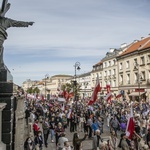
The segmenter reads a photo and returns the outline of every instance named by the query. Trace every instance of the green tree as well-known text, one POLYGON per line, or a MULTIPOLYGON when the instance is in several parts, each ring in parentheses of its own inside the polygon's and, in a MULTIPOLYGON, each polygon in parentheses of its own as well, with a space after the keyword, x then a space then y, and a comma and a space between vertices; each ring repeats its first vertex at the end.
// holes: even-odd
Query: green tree
POLYGON ((27 93, 31 93, 29 94, 33 93, 33 91, 32 87, 31 87, 27 89, 27 93))
POLYGON ((27 89, 27 93, 31 93, 29 94, 34 93, 39 93, 40 91, 41 90, 37 87, 34 88, 34 89, 31 87, 27 89))
POLYGON ((37 87, 36 86, 33 90, 33 93, 39 93, 40 91, 41 90, 37 87))

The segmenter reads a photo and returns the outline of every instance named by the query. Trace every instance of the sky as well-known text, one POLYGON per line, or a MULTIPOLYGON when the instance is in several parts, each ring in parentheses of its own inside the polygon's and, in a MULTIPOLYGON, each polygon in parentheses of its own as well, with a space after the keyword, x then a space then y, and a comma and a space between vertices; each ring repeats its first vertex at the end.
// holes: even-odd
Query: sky
POLYGON ((120 48, 121 44, 126 43, 128 44, 143 37, 147 37, 150 32, 150 0, 8 0, 11 4, 11 6, 5 17, 20 21, 31 21, 35 22, 34 25, 27 28, 18 28, 12 27, 7 30, 8 38, 4 44, 4 59, 5 63, 13 75, 14 83, 20 85, 28 79, 35 80, 40 80, 44 78, 47 73, 50 76, 61 74, 75 75, 75 71, 74 64, 79 61, 81 70, 76 74, 80 74, 88 72, 92 70, 92 66, 100 61, 111 48, 120 48))

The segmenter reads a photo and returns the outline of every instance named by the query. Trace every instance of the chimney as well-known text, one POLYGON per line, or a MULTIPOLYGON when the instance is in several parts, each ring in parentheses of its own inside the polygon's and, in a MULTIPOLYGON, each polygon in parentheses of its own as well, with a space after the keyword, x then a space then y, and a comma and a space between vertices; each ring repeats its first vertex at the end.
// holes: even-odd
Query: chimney
POLYGON ((140 40, 134 40, 133 42, 135 43, 139 41, 140 40))
POLYGON ((121 43, 121 48, 123 48, 127 46, 127 43, 123 43, 122 45, 121 43))

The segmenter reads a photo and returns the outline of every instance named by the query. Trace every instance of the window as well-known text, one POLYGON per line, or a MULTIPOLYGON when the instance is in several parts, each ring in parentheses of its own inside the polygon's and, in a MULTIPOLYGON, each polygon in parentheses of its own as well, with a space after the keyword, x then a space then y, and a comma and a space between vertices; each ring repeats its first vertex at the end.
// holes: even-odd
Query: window
POLYGON ((127 84, 130 84, 130 74, 127 74, 127 84))
POLYGON ((136 73, 134 74, 135 82, 136 83, 138 83, 138 73, 136 73))
POLYGON ((113 60, 113 65, 117 64, 116 63, 116 60, 113 60))
POLYGON ((123 75, 120 75, 120 85, 124 84, 123 83, 123 75))
POLYGON ((144 56, 142 57, 141 58, 141 65, 144 65, 145 64, 145 60, 144 56))
POLYGON ((134 59, 134 65, 135 65, 139 64, 137 63, 137 59, 138 58, 134 59))
POLYGON ((147 58, 147 63, 150 63, 150 55, 148 55, 147 58))
POLYGON ((109 66, 111 66, 111 61, 109 61, 109 66))
POLYGON ((145 71, 142 71, 141 74, 140 80, 145 80, 145 71))
POLYGON ((107 71, 105 71, 104 74, 104 76, 107 76, 107 71))
POLYGON ((123 69, 122 62, 121 62, 119 66, 119 69, 122 70, 123 69))
POLYGON ((111 70, 109 70, 109 75, 111 75, 111 70))
POLYGON ((129 61, 127 61, 126 64, 126 69, 129 69, 130 68, 129 61))
POLYGON ((112 83, 112 87, 116 87, 116 80, 113 80, 112 83))
POLYGON ((116 69, 113 69, 113 73, 115 76, 116 72, 116 69))
POLYGON ((99 75, 100 79, 102 77, 102 73, 100 71, 99 75))
POLYGON ((106 61, 104 66, 105 66, 106 69, 107 65, 107 63, 106 61))

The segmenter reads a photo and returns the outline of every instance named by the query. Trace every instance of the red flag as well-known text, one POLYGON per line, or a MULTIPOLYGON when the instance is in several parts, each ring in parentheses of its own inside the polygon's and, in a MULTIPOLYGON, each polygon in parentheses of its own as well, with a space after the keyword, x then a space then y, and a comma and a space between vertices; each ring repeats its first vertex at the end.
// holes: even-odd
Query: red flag
POLYGON ((127 135, 129 139, 130 138, 131 139, 135 129, 135 125, 133 117, 133 109, 131 104, 131 106, 130 117, 129 117, 126 130, 126 137, 127 135))
POLYGON ((96 85, 93 92, 92 97, 88 104, 88 105, 92 105, 97 99, 97 95, 99 91, 100 93, 101 89, 99 81, 99 77, 97 75, 96 85))
POLYGON ((44 101, 44 95, 42 93, 41 98, 41 100, 44 101))
POLYGON ((68 95, 67 88, 64 88, 66 89, 62 92, 64 93, 62 94, 65 99, 69 96, 68 95))
POLYGON ((111 103, 111 100, 112 94, 110 90, 110 85, 106 85, 107 93, 107 95, 105 99, 109 102, 107 103, 111 103))

